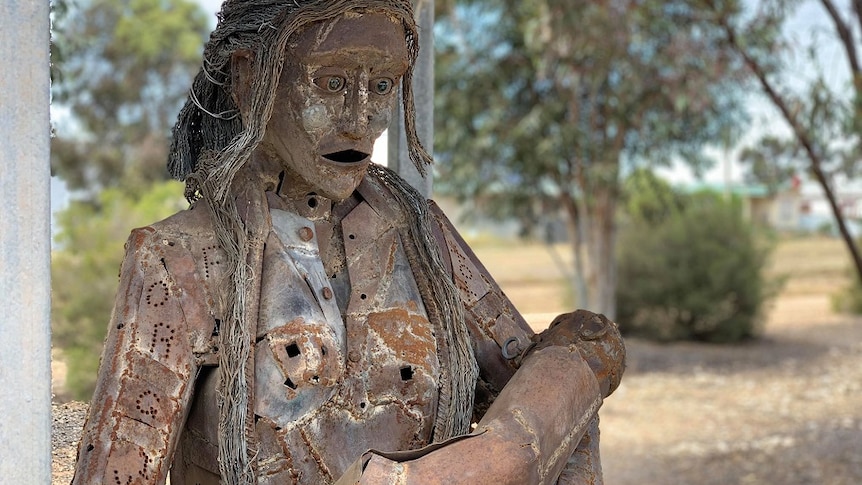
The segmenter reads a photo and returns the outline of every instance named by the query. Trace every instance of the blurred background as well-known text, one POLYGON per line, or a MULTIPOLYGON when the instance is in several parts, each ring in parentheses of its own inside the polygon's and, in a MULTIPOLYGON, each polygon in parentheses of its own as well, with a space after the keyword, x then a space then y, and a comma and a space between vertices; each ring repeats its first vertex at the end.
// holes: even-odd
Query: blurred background
MULTIPOLYGON (((622 385, 602 408, 602 452, 607 484, 857 484, 862 482, 862 268, 857 239, 862 229, 862 66, 862 4, 845 0, 434 0, 435 30, 423 33, 423 49, 434 39, 434 196, 533 328, 543 329, 556 314, 581 307, 604 313, 618 322, 628 341, 628 370, 622 385)), ((111 312, 124 243, 130 231, 186 208, 181 182, 170 181, 165 166, 171 128, 199 64, 203 45, 216 20, 220 0, 56 0, 52 2, 52 176, 53 231, 52 272, 53 393, 58 409, 79 413, 92 393, 102 344, 111 312)), ((74 460, 74 446, 55 450, 55 462, 74 460)), ((81 423, 70 418, 62 432, 74 433, 81 423)))

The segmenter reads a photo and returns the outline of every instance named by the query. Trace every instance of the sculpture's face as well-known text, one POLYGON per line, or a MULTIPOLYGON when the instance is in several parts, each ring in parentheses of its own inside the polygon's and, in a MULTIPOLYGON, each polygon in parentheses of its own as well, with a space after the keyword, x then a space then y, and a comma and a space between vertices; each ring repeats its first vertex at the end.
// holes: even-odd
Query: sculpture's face
POLYGON ((267 126, 262 147, 280 159, 287 172, 285 184, 301 190, 312 191, 339 201, 351 195, 366 173, 374 142, 388 126, 397 96, 398 83, 408 68, 408 54, 404 30, 399 21, 382 13, 349 13, 331 21, 311 26, 291 39, 276 97, 272 116, 267 126))

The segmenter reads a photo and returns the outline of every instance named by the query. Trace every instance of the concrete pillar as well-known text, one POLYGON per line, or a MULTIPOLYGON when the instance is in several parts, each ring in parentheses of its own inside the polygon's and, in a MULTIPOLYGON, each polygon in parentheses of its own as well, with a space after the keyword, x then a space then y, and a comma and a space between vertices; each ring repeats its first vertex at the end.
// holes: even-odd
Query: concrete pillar
POLYGON ((51 484, 51 390, 50 367, 50 180, 49 161, 50 148, 49 95, 49 2, 45 0, 2 0, 0 4, 0 57, 4 62, 5 73, 0 77, 0 217, 0 478, 0 482, 12 484, 51 484))
MULTIPOLYGON (((421 141, 428 152, 433 154, 434 69, 434 37, 433 33, 434 17, 434 0, 413 0, 419 31, 421 47, 414 71, 413 87, 416 109, 417 132, 421 141)), ((429 169, 427 177, 423 178, 409 159, 403 122, 403 111, 399 104, 398 112, 394 118, 389 130, 388 166, 397 172, 403 178, 427 198, 431 196, 432 186, 432 177, 429 169)))

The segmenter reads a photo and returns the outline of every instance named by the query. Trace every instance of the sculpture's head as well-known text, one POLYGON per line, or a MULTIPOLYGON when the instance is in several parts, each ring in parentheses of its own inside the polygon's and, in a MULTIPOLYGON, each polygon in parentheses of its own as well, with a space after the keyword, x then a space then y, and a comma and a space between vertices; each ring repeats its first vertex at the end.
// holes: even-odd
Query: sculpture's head
POLYGON ((174 129, 174 138, 168 166, 173 177, 189 180, 190 189, 194 192, 205 179, 216 176, 224 184, 248 161, 253 152, 280 163, 296 190, 316 191, 336 200, 348 196, 360 182, 367 168, 373 142, 387 128, 401 86, 410 156, 420 169, 430 160, 416 137, 411 82, 413 64, 418 51, 417 33, 410 0, 319 0, 315 1, 271 0, 226 0, 219 15, 219 23, 205 48, 203 64, 174 129))
MULTIPOLYGON (((313 191, 337 200, 348 197, 362 180, 369 164, 373 143, 388 126, 397 96, 396 83, 401 80, 409 65, 409 55, 405 41, 405 31, 399 20, 386 13, 373 11, 359 13, 351 11, 333 19, 311 24, 291 37, 285 55, 285 62, 275 95, 274 107, 260 146, 261 156, 269 158, 285 168, 291 189, 301 195, 313 191)), ((251 72, 252 59, 236 52, 233 63, 235 73, 234 96, 244 119, 253 99, 251 72)))

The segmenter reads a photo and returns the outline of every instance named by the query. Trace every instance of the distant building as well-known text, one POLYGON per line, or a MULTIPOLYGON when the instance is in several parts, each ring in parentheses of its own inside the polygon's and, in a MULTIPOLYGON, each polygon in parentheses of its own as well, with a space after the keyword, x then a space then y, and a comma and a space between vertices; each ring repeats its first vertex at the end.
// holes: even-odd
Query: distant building
MULTIPOLYGON (((807 232, 828 231, 833 234, 837 234, 838 232, 832 211, 820 185, 812 181, 802 183, 799 230, 807 232)), ((837 182, 833 188, 839 208, 851 233, 855 237, 862 235, 862 186, 862 180, 853 180, 837 182)))
MULTIPOLYGON (((683 190, 690 192, 706 190, 731 194, 742 201, 744 216, 752 222, 784 232, 825 232, 837 234, 837 228, 831 208, 820 185, 814 181, 795 177, 786 183, 772 189, 762 184, 733 184, 729 186, 719 183, 697 183, 684 186, 683 190)), ((839 206, 851 233, 855 236, 862 234, 862 181, 853 180, 837 183, 833 189, 839 206)))

